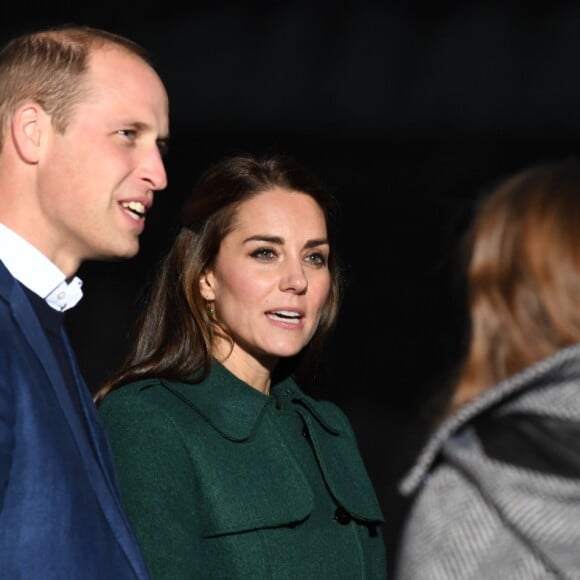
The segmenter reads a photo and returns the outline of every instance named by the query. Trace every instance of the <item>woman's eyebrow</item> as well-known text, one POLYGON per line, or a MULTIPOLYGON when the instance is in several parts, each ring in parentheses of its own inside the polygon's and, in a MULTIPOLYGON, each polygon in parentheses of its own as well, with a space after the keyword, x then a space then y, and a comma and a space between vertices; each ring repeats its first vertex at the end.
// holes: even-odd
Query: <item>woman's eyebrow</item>
MULTIPOLYGON (((244 239, 243 242, 244 243, 255 241, 267 242, 280 245, 284 244, 285 239, 279 236, 274 236, 263 234, 256 234, 244 239)), ((304 248, 308 248, 317 247, 323 245, 328 245, 329 243, 328 238, 322 238, 309 240, 304 244, 304 248)))
POLYGON ((259 241, 268 242, 276 244, 283 244, 284 240, 282 237, 263 234, 256 234, 244 239, 243 243, 254 241, 259 241))

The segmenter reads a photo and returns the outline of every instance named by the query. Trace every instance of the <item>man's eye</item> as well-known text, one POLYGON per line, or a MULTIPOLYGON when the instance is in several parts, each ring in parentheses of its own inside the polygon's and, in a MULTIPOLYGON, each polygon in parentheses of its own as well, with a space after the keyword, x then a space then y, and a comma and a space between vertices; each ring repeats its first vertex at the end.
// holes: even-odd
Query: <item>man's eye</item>
POLYGON ((169 145, 167 141, 165 140, 157 140, 157 146, 161 156, 164 157, 168 156, 169 150, 169 145))
POLYGON ((127 129, 122 129, 117 131, 118 134, 127 137, 131 139, 135 138, 135 137, 137 133, 135 130, 127 129))

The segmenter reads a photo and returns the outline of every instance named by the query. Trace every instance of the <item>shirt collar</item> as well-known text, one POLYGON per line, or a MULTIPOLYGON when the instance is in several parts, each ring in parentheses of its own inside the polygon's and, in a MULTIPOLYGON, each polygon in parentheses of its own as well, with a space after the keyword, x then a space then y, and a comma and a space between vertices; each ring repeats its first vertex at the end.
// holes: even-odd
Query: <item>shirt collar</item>
POLYGON ((65 311, 75 306, 83 296, 81 279, 76 276, 68 283, 65 274, 52 262, 34 246, 4 225, 0 223, 0 259, 14 278, 30 290, 45 300, 50 307, 59 311, 65 311))

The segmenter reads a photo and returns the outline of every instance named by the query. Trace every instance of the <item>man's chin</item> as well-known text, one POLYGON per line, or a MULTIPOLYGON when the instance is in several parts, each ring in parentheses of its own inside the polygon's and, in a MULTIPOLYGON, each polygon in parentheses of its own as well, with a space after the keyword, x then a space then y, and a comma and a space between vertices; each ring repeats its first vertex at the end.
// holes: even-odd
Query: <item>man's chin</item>
POLYGON ((92 258, 93 260, 114 261, 121 261, 130 259, 134 257, 138 254, 140 247, 139 243, 138 243, 127 246, 123 248, 116 248, 109 251, 108 253, 92 258))

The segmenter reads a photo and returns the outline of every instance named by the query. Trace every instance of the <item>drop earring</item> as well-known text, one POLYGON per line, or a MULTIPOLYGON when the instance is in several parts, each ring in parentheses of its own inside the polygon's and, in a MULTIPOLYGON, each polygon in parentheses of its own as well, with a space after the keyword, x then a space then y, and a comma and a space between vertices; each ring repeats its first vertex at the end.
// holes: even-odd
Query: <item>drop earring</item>
POLYGON ((206 312, 209 317, 212 318, 214 314, 214 307, 213 302, 207 301, 206 304, 206 312))

